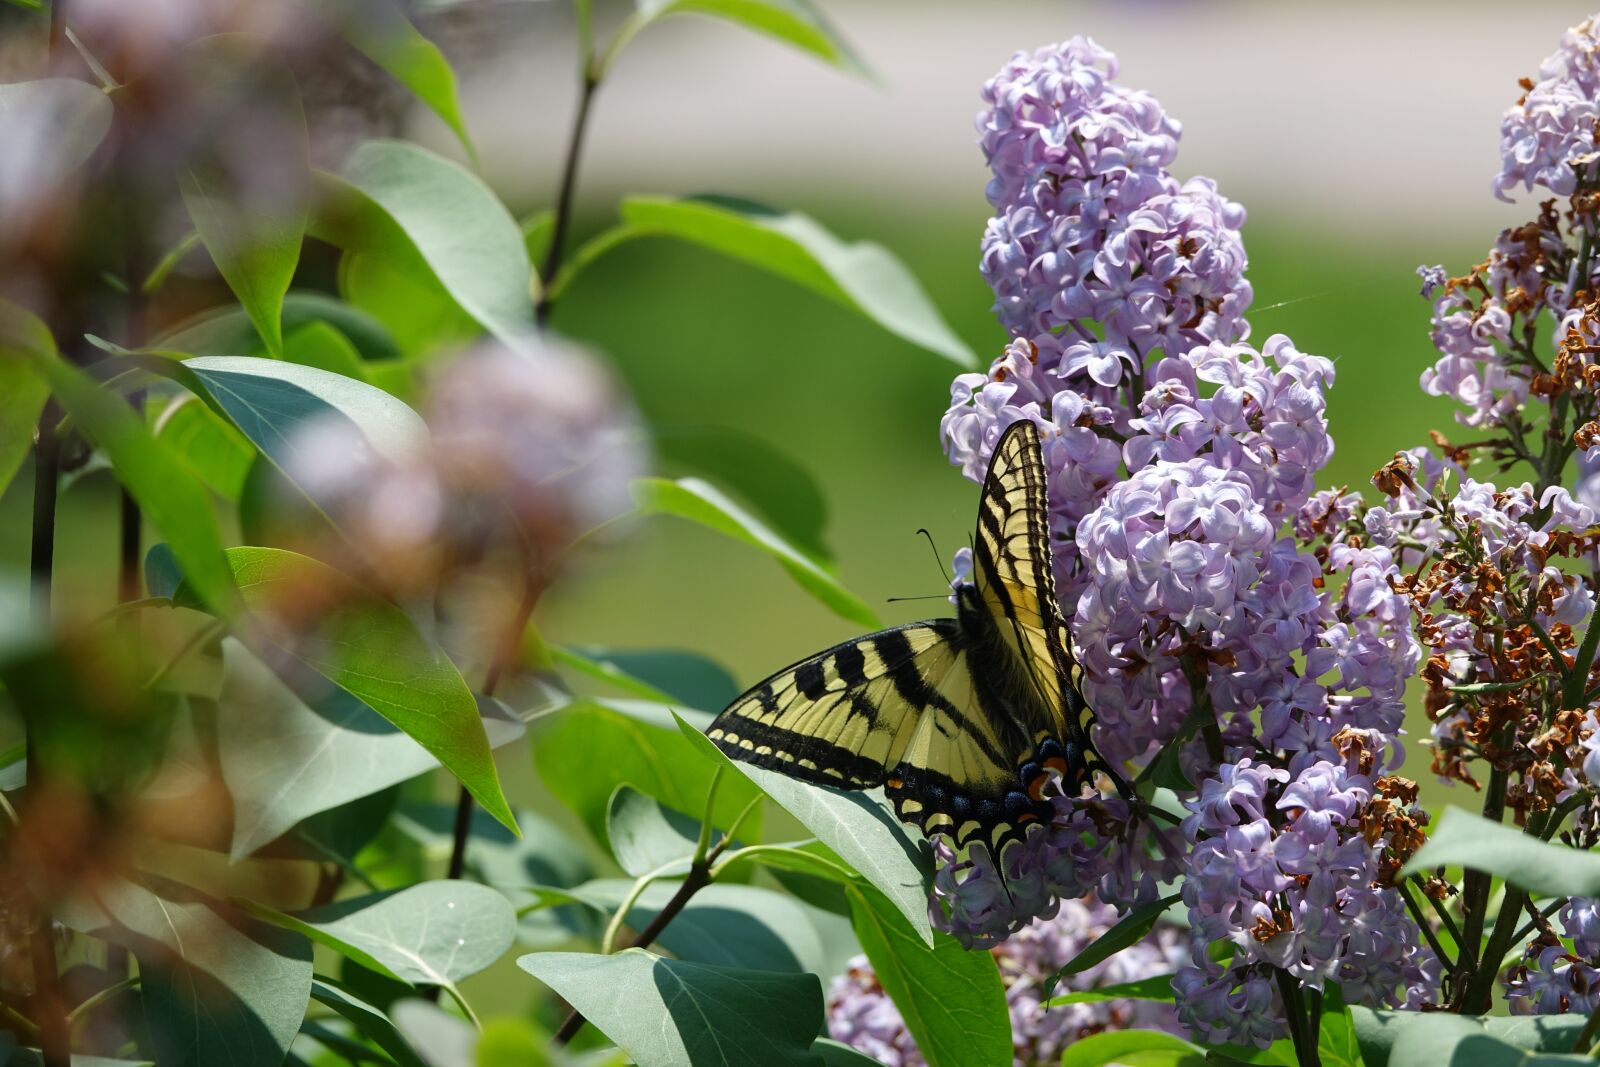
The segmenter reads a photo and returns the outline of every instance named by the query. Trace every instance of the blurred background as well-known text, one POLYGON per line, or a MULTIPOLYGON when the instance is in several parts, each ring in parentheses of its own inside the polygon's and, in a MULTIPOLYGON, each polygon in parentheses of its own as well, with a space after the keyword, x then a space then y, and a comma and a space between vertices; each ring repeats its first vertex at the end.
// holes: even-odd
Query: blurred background
MULTIPOLYGON (((1330 413, 1339 450, 1322 484, 1360 486, 1397 449, 1422 443, 1430 427, 1454 432, 1451 406, 1421 395, 1416 378, 1432 358, 1415 266, 1441 262, 1457 273, 1481 257, 1501 227, 1532 217, 1535 203, 1504 204, 1491 197, 1499 118, 1565 28, 1590 13, 1584 2, 1404 4, 1126 3, 977 3, 855 1, 823 5, 874 75, 856 79, 738 28, 700 17, 664 20, 629 46, 598 96, 579 183, 579 239, 608 225, 619 194, 721 192, 811 213, 845 239, 879 241, 910 265, 954 328, 986 360, 1005 342, 977 267, 987 173, 973 139, 981 84, 1015 51, 1087 33, 1120 55, 1122 83, 1151 90, 1184 127, 1175 174, 1208 176, 1248 209, 1253 341, 1286 332, 1300 348, 1338 361, 1330 413)), ((893 622, 941 612, 940 603, 885 604, 887 597, 940 594, 944 580, 916 528, 928 526, 946 556, 969 536, 976 491, 943 459, 937 432, 955 367, 809 292, 680 243, 647 239, 596 261, 558 303, 553 326, 604 350, 618 365, 657 428, 723 426, 754 433, 801 460, 823 486, 831 513, 826 536, 844 582, 893 622)), ((691 648, 714 658, 745 684, 852 629, 805 595, 766 557, 670 519, 653 519, 597 554, 545 598, 537 624, 559 643, 691 648)), ((454 61, 484 174, 517 213, 549 206, 576 98, 577 68, 571 6, 554 0, 417 1, 416 18, 454 61)), ((63 498, 61 596, 103 597, 112 586, 114 493, 108 476, 91 473, 72 480, 63 498)), ((17 574, 26 567, 30 479, 24 471, 0 502, 0 567, 17 574)), ((460 156, 458 144, 432 115, 414 107, 396 117, 402 129, 444 154, 460 156)), ((23 41, 0 53, 7 78, 31 77, 23 41)), ((632 5, 598 3, 601 41, 632 5)), ((408 108, 407 97, 377 90, 379 108, 408 108)))

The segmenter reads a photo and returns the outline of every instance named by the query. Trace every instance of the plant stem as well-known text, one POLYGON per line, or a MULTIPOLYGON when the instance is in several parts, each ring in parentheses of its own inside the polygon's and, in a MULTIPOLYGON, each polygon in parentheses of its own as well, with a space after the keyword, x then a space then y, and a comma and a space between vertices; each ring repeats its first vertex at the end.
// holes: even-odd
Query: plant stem
POLYGON ((141 981, 140 976, 132 976, 117 982, 84 999, 67 1014, 67 1022, 70 1027, 76 1027, 89 1013, 102 1004, 131 989, 138 987, 141 981))
MULTIPOLYGON (((1462 969, 1475 970, 1479 964, 1491 879, 1487 873, 1468 868, 1463 878, 1463 930, 1460 946, 1459 964, 1462 969)), ((1502 820, 1508 775, 1502 768, 1494 767, 1491 771, 1483 806, 1483 816, 1495 822, 1502 820)))
POLYGON ((1307 1034, 1306 1030, 1308 1021, 1298 981, 1286 971, 1280 968, 1274 968, 1284 1006, 1297 1061, 1300 1067, 1320 1067, 1316 1037, 1315 1033, 1307 1034))
MULTIPOLYGON (((675 894, 649 924, 634 938, 628 947, 645 947, 655 941, 662 931, 682 910, 696 893, 711 882, 709 865, 703 861, 693 865, 675 894)), ((551 1040, 558 1046, 565 1046, 580 1030, 585 1020, 581 1012, 573 1009, 551 1040)))
MULTIPOLYGON (((41 633, 48 633, 51 625, 57 496, 61 441, 57 431, 61 414, 53 401, 48 401, 40 418, 35 446, 35 484, 30 563, 34 623, 41 633)), ((30 954, 34 980, 31 1014, 37 1026, 44 1067, 70 1067, 70 1030, 61 998, 51 916, 32 901, 33 929, 30 935, 30 954)), ((47 772, 40 758, 37 715, 44 709, 33 709, 26 723, 26 761, 30 799, 41 791, 47 772)))
POLYGON ((1600 1030, 1600 1004, 1592 1011, 1586 1024, 1572 1046, 1572 1052, 1580 1055, 1588 1052, 1600 1030))
POLYGON ((1476 1015, 1488 1013, 1492 1006, 1493 985, 1517 927, 1517 921, 1522 911, 1526 894, 1523 890, 1508 885, 1501 904, 1501 908, 1483 955, 1469 979, 1462 1007, 1462 1013, 1476 1015))
POLYGON ((1414 920, 1437 957, 1448 969, 1454 971, 1459 966, 1459 962, 1452 962, 1445 952, 1411 892, 1403 882, 1397 882, 1396 886, 1414 920))
POLYGON ((558 195, 550 246, 540 273, 540 297, 535 309, 536 320, 542 327, 548 319, 552 304, 550 293, 564 256, 564 249, 571 223, 579 160, 594 96, 601 82, 591 55, 585 53, 581 58, 583 66, 579 101, 566 153, 558 195))

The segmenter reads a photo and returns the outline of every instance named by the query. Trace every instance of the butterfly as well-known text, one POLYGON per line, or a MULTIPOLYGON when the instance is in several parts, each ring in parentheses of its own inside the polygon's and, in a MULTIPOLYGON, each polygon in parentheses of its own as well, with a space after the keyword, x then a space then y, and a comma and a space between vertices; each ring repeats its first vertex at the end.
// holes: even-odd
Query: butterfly
POLYGON ((1095 771, 1103 771, 1126 793, 1120 777, 1100 758, 1088 737, 1093 716, 1081 693, 1081 673, 1055 599, 1047 521, 1047 480, 1036 425, 1024 419, 1010 424, 996 444, 982 490, 973 555, 973 581, 955 586, 956 617, 910 623, 850 639, 780 670, 735 699, 707 728, 707 736, 729 757, 809 782, 855 791, 882 786, 901 820, 952 839, 958 848, 980 840, 997 854, 1006 844, 1024 836, 1030 823, 1049 820, 1051 808, 1042 793, 1052 769, 1060 774, 1067 794, 1076 797, 1095 771))

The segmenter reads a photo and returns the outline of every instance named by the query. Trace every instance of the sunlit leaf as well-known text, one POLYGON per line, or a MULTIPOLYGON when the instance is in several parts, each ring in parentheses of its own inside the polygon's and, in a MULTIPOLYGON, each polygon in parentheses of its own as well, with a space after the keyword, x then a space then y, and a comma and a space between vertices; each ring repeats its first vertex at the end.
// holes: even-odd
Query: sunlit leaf
POLYGON ((966 1063, 1008 1063, 1012 1048, 1010 1017, 998 968, 992 953, 967 950, 947 934, 935 931, 931 948, 887 897, 870 886, 853 885, 847 888, 855 932, 885 992, 890 996, 930 1067, 954 1067, 966 1063))
POLYGON ((1088 1035, 1068 1045, 1062 1057, 1062 1067, 1102 1067, 1109 1064, 1136 1063, 1144 1067, 1207 1067, 1206 1050, 1201 1046, 1165 1032, 1145 1030, 1124 1030, 1088 1035))
POLYGON ((876 627, 881 624, 866 603, 844 588, 834 576, 790 544, 763 522, 731 500, 715 487, 697 478, 668 479, 647 477, 635 480, 634 494, 642 514, 672 515, 706 527, 761 550, 776 560, 802 588, 839 615, 863 626, 876 627))
POLYGON ((772 272, 866 316, 892 334, 969 369, 978 363, 970 347, 949 327, 911 272, 884 247, 868 242, 847 244, 808 216, 795 212, 782 212, 752 202, 726 197, 705 196, 689 198, 631 197, 621 207, 622 225, 603 233, 579 249, 567 270, 553 284, 559 291, 592 260, 620 245, 640 237, 663 236, 684 240, 772 272))
POLYGON ((691 857, 696 849, 700 825, 698 820, 662 805, 651 797, 625 784, 618 787, 611 797, 607 815, 607 834, 616 862, 626 873, 638 877, 674 861, 691 857))
POLYGON ((487 886, 457 880, 425 882, 398 890, 352 898, 290 914, 246 901, 245 906, 259 918, 302 934, 368 968, 413 984, 453 987, 464 978, 482 971, 504 955, 514 939, 516 916, 504 896, 487 886))
POLYGON ((337 328, 325 322, 318 321, 305 324, 285 333, 284 344, 284 360, 314 368, 365 383, 367 372, 358 350, 337 328))
POLYGON ((591 646, 573 648, 551 647, 547 650, 554 663, 643 699, 665 704, 683 703, 696 708, 721 708, 737 696, 741 689, 724 667, 704 656, 674 649, 625 649, 591 646))
POLYGON ((429 1067, 419 1057, 410 1044, 383 1012, 355 995, 339 983, 324 977, 315 977, 312 984, 311 995, 314 1000, 336 1012, 350 1023, 357 1031, 390 1056, 399 1067, 429 1067))
POLYGON ((332 9, 347 40, 370 59, 397 79, 449 126, 471 157, 475 152, 459 103, 456 76, 443 53, 417 30, 394 0, 361 0, 357 4, 345 0, 318 0, 326 7, 332 9))
POLYGON ((927 909, 932 863, 927 843, 913 838, 878 796, 860 792, 848 792, 806 783, 741 762, 729 760, 703 733, 703 729, 679 717, 678 724, 686 740, 707 760, 734 768, 785 809, 890 901, 924 944, 933 943, 927 909))
POLYGON ((94 897, 74 902, 60 911, 61 920, 71 927, 129 948, 139 960, 144 1014, 158 1060, 164 1067, 213 1067, 221 1062, 239 1067, 279 1067, 303 1019, 312 981, 312 952, 306 938, 250 919, 187 887, 148 876, 140 883, 125 881, 96 887, 94 897))
POLYGON ((1343 998, 1339 984, 1328 982, 1324 989, 1318 1038, 1318 1055, 1324 1067, 1363 1067, 1363 1061, 1352 1018, 1343 998))
POLYGON ((1046 1002, 1045 1007, 1062 1006, 1081 1003, 1098 1003, 1117 1000, 1129 999, 1157 1001, 1170 1003, 1176 998, 1171 985, 1172 976, 1169 974, 1057 996, 1046 1002))
POLYGON ((769 973, 671 960, 635 948, 610 956, 575 953, 537 953, 520 958, 518 964, 561 996, 637 1062, 655 1067, 747 1067, 752 1064, 815 1067, 820 1062, 809 1050, 824 1020, 821 984, 815 975, 769 973))
MULTIPOLYGON (((1365 1067, 1388 1067, 1394 1050, 1401 1035, 1417 1025, 1434 1032, 1418 1036, 1418 1045, 1444 1054, 1424 1067, 1433 1067, 1452 1062, 1448 1049, 1468 1035, 1484 1034, 1520 1049, 1541 1052, 1566 1052, 1572 1049, 1587 1020, 1583 1015, 1561 1015, 1506 1017, 1466 1017, 1443 1013, 1423 1013, 1408 1011, 1374 1010, 1358 1005, 1349 1009, 1365 1067)), ((1478 1060, 1461 1060, 1474 1063, 1478 1060)))
POLYGON ((1490 873, 1539 896, 1589 896, 1600 894, 1600 855, 1566 846, 1542 842, 1533 836, 1454 806, 1448 806, 1425 844, 1402 868, 1403 876, 1441 866, 1454 865, 1490 873))
POLYGON ((313 233, 344 249, 390 256, 400 263, 422 263, 467 313, 497 338, 512 346, 524 344, 535 328, 529 285, 532 270, 520 228, 498 198, 481 180, 456 164, 409 143, 379 140, 365 143, 353 152, 338 176, 321 174, 325 203, 313 223, 313 233))
MULTIPOLYGON (((283 299, 282 324, 286 334, 311 323, 327 323, 348 338, 365 361, 395 361, 400 354, 399 346, 381 324, 365 312, 320 293, 292 291, 283 299)), ((155 340, 150 347, 159 350, 183 352, 195 356, 241 356, 262 354, 264 350, 252 324, 242 308, 230 305, 195 314, 155 340)))
POLYGON ((238 430, 194 396, 182 395, 167 406, 155 421, 155 436, 178 452, 208 487, 226 499, 237 501, 255 454, 255 448, 238 430))
POLYGON ((829 22, 821 10, 808 0, 638 0, 636 13, 619 35, 619 43, 612 48, 613 53, 631 37, 655 21, 671 15, 690 13, 722 19, 783 42, 849 72, 865 75, 868 71, 845 40, 829 22))
POLYGON ((35 428, 49 393, 49 383, 24 352, 13 351, 0 336, 0 494, 3 494, 32 448, 35 428))
POLYGON ((1045 982, 1047 992, 1064 976, 1079 973, 1102 962, 1146 937, 1169 907, 1180 899, 1178 893, 1134 907, 1112 927, 1093 941, 1045 982))
MULTIPOLYGON (((223 690, 217 706, 217 749, 222 772, 234 804, 232 855, 238 860, 278 837, 303 820, 439 767, 439 761, 409 736, 343 689, 333 689, 313 706, 302 699, 238 641, 230 638, 223 641, 223 690)), ((523 736, 522 724, 499 713, 484 715, 483 723, 491 748, 523 736)))

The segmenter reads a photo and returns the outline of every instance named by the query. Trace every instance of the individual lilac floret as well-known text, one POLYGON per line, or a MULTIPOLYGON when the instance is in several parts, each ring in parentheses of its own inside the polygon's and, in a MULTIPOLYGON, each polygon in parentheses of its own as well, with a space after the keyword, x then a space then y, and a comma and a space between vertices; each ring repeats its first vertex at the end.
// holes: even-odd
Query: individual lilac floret
POLYGON ((1244 209, 1218 195, 1214 183, 1198 178, 1181 184, 1165 169, 1174 161, 1180 128, 1148 93, 1115 85, 1116 57, 1084 37, 1032 53, 1018 53, 984 89, 985 110, 979 114, 980 144, 993 175, 987 192, 996 212, 984 234, 981 270, 996 292, 995 312, 1014 335, 1034 337, 1062 330, 1084 342, 1097 339, 1124 349, 1134 364, 1155 347, 1175 352, 1212 339, 1233 340, 1246 336, 1242 316, 1251 298, 1240 231, 1244 209), (1087 327, 1091 321, 1104 326, 1099 336, 1087 327))
POLYGON ((1592 17, 1564 33, 1558 48, 1541 63, 1536 82, 1524 82, 1527 91, 1521 100, 1506 112, 1501 125, 1501 168, 1492 185, 1496 197, 1509 201, 1508 193, 1519 186, 1530 191, 1539 185, 1563 197, 1574 193, 1580 175, 1592 175, 1597 145, 1597 124, 1600 120, 1600 34, 1592 17))
POLYGON ((1600 1005, 1600 971, 1593 964, 1575 956, 1559 944, 1549 945, 1537 941, 1529 947, 1529 958, 1508 973, 1505 996, 1510 1013, 1518 1015, 1571 1014, 1589 1015, 1600 1005))
MULTIPOLYGON (((1027 927, 991 949, 998 964, 1011 1015, 1015 1063, 1027 1067, 1059 1064, 1063 1049, 1079 1037, 1108 1030, 1156 1029, 1180 1033, 1173 1009, 1155 1001, 1116 1001, 1043 1008, 1046 980, 1117 922, 1117 910, 1090 897, 1062 902, 1058 914, 1027 927)), ((891 1067, 919 1067, 925 1062, 865 957, 857 957, 829 989, 827 1006, 829 1034, 891 1067)), ((1064 978, 1055 992, 1064 993, 1126 983, 1169 973, 1181 959, 1181 932, 1164 923, 1144 939, 1091 968, 1064 978)))

